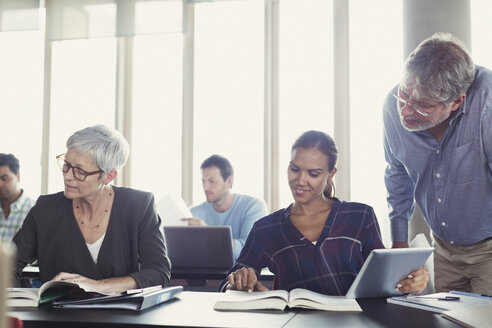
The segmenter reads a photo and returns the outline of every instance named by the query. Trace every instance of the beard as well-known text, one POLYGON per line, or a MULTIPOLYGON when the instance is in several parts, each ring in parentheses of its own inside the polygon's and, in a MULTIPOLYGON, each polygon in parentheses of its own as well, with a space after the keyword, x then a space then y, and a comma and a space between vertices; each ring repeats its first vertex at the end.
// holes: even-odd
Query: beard
POLYGON ((416 113, 412 115, 407 116, 403 116, 400 111, 399 113, 400 121, 402 125, 407 131, 414 132, 426 130, 434 127, 442 123, 448 119, 452 111, 448 108, 444 108, 438 111, 435 115, 423 120, 419 117, 420 115, 416 113))

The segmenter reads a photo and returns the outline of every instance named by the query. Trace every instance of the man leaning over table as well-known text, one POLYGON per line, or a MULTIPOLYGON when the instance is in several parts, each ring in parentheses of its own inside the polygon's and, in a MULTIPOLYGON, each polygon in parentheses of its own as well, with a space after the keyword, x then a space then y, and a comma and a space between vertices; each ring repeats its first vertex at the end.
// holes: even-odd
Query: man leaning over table
POLYGON ((233 168, 229 161, 224 157, 219 155, 212 155, 203 162, 201 166, 202 174, 202 185, 206 198, 206 202, 191 208, 192 218, 183 218, 182 220, 188 222, 188 225, 229 225, 232 229, 234 259, 237 259, 252 227, 255 221, 266 215, 267 209, 265 202, 257 198, 247 195, 234 193, 231 191, 234 175, 233 168))
POLYGON ((423 41, 410 55, 405 62, 402 82, 392 90, 386 99, 383 112, 384 122, 384 150, 387 163, 385 182, 387 189, 393 247, 408 247, 408 224, 416 202, 433 234, 434 244, 435 287, 437 292, 456 290, 487 294, 492 294, 492 71, 474 64, 469 54, 461 42, 451 34, 438 33, 423 41))

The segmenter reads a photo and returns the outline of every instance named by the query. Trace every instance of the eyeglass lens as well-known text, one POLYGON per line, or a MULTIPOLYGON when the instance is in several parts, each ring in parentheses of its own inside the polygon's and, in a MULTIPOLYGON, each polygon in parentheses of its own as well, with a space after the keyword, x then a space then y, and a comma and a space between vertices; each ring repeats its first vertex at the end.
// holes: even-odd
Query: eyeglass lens
POLYGON ((60 157, 58 158, 57 159, 58 165, 60 169, 63 173, 67 173, 72 167, 72 172, 74 176, 77 180, 84 181, 88 174, 83 170, 79 168, 73 166, 69 163, 64 160, 64 159, 60 157))

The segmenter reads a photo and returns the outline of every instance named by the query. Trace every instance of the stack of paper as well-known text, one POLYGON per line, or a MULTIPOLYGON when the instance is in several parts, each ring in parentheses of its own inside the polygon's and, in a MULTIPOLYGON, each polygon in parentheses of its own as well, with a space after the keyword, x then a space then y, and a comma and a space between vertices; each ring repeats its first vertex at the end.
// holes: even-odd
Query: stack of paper
POLYGON ((389 303, 401 305, 439 313, 446 311, 455 310, 483 305, 492 305, 492 298, 488 297, 482 297, 481 295, 456 292, 453 291, 449 293, 438 293, 419 296, 407 295, 409 296, 394 297, 388 298, 387 301, 389 303))
POLYGON ((492 304, 480 306, 467 307, 450 311, 446 311, 441 314, 444 318, 448 319, 466 327, 474 328, 489 327, 491 326, 492 312, 492 304))

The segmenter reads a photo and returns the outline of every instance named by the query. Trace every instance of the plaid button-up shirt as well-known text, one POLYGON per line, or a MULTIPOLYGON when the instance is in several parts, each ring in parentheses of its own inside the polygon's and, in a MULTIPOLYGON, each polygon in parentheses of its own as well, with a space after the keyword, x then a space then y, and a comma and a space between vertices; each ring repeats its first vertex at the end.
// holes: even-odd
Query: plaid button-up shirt
MULTIPOLYGON (((267 267, 275 276, 277 288, 290 291, 295 288, 303 288, 329 295, 345 295, 372 249, 384 248, 378 223, 372 207, 364 204, 352 202, 342 202, 333 197, 334 202, 330 213, 320 236, 315 244, 310 241, 297 230, 290 220, 290 207, 275 212, 261 219, 254 224, 244 247, 237 261, 229 273, 244 267, 252 267, 259 274, 262 268, 267 267)), ((222 291, 228 282, 226 278, 219 287, 222 291)))
POLYGON ((35 201, 24 194, 22 190, 21 194, 15 202, 10 205, 10 213, 7 219, 1 207, 0 208, 0 241, 6 242, 10 242, 22 225, 23 222, 28 213, 35 203, 35 201))

